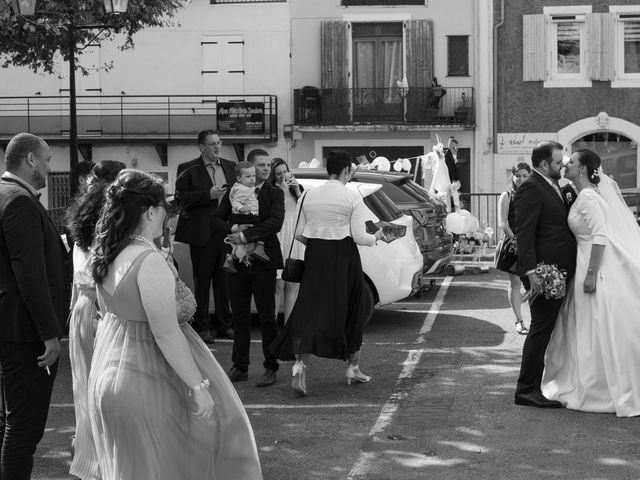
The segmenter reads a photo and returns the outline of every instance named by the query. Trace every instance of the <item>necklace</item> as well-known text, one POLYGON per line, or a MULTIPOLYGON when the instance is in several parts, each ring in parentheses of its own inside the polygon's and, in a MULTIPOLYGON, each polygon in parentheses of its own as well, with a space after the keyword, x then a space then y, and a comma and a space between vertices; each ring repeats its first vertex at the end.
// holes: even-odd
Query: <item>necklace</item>
POLYGON ((153 242, 142 236, 134 234, 130 234, 129 237, 130 239, 139 241, 147 245, 152 247, 153 249, 157 251, 157 247, 156 246, 153 242))

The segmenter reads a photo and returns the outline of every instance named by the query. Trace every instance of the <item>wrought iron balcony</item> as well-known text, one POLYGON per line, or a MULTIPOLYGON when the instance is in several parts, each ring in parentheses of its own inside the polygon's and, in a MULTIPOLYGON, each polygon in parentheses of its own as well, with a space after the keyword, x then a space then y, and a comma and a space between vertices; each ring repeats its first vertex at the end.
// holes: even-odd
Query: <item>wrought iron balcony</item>
POLYGON ((294 90, 294 121, 296 125, 348 125, 364 123, 387 123, 441 125, 457 124, 462 125, 473 125, 475 121, 473 88, 468 87, 385 88, 321 89, 314 87, 306 87, 294 90))
MULTIPOLYGON (((77 97, 78 133, 80 137, 94 141, 135 140, 166 141, 192 140, 199 131, 209 128, 218 130, 223 140, 240 143, 271 142, 277 141, 277 99, 275 95, 246 95, 228 96, 176 95, 92 95, 77 97)), ((0 139, 7 139, 20 132, 29 132, 53 141, 69 138, 69 96, 33 96, 28 97, 0 97, 0 139)))

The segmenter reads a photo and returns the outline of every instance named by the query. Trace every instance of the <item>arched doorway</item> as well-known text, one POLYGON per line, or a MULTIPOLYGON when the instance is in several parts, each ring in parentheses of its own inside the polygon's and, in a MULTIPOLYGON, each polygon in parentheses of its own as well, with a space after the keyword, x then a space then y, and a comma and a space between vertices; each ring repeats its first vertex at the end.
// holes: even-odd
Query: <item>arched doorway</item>
POLYGON ((640 160, 637 145, 640 140, 640 126, 623 119, 608 116, 605 112, 601 112, 596 116, 580 120, 558 131, 558 141, 564 145, 568 154, 580 148, 588 148, 597 152, 603 160, 603 170, 614 177, 622 190, 637 189, 640 184, 639 171, 638 167, 640 160))
POLYGON ((636 142, 621 134, 613 132, 606 131, 588 134, 574 141, 571 146, 572 153, 583 148, 587 148, 596 152, 601 157, 603 171, 615 179, 621 189, 630 189, 638 187, 638 151, 636 142))

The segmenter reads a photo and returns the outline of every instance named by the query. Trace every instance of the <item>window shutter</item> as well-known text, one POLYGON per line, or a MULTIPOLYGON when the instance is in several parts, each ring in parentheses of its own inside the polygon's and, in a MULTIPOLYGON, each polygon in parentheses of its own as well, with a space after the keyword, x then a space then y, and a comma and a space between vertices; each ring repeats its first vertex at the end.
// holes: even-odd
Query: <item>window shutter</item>
POLYGON ((523 81, 543 81, 547 78, 545 61, 547 50, 547 39, 548 33, 546 16, 542 14, 536 15, 523 15, 523 81))
POLYGON ((589 76, 591 80, 609 81, 614 80, 615 72, 615 24, 616 14, 612 12, 605 13, 591 13, 586 16, 586 23, 588 42, 588 60, 589 76))
POLYGON ((424 117, 424 112, 427 105, 432 80, 434 75, 433 22, 429 20, 413 20, 405 22, 406 52, 405 56, 407 81, 409 88, 406 100, 407 112, 407 121, 412 122, 424 117))
POLYGON ((350 50, 349 45, 350 38, 349 29, 349 22, 341 21, 323 21, 321 25, 321 84, 322 88, 349 88, 349 60, 348 55, 350 50))

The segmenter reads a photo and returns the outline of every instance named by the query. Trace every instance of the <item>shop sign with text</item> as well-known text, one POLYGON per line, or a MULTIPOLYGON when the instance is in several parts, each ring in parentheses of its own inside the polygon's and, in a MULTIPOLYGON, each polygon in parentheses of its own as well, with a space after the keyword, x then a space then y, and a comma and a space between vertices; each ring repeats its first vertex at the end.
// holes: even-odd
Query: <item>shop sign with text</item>
POLYGON ((245 135, 264 134, 265 130, 265 106, 263 102, 245 102, 241 103, 229 102, 219 102, 217 106, 217 128, 221 135, 245 135))

